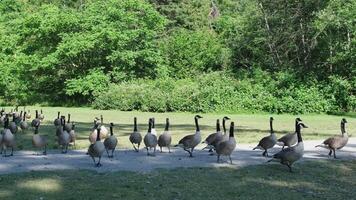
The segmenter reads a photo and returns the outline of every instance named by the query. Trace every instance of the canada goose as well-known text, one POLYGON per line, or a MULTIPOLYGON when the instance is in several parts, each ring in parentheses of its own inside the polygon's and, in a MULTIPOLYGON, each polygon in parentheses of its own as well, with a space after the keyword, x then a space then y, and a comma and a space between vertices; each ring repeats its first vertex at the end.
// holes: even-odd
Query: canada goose
POLYGON ((54 123, 54 126, 60 126, 61 124, 60 116, 60 112, 57 113, 57 118, 55 119, 53 123, 54 123))
POLYGON ((16 115, 15 114, 15 119, 13 120, 17 126, 18 125, 22 122, 22 120, 23 110, 22 112, 21 110, 20 114, 16 115))
POLYGON ((114 124, 112 123, 110 123, 110 136, 108 137, 104 140, 104 144, 107 154, 109 158, 113 158, 114 156, 114 152, 118 142, 117 138, 113 135, 113 128, 114 124), (111 150, 111 155, 109 155, 109 150, 111 150))
POLYGON ((26 115, 26 118, 29 119, 31 119, 32 115, 31 117, 31 114, 29 109, 26 115))
POLYGON ((152 134, 151 132, 152 128, 153 121, 151 117, 149 120, 149 124, 148 124, 149 126, 148 131, 144 138, 144 143, 146 147, 147 153, 147 155, 150 155, 149 153, 149 149, 153 148, 153 153, 152 155, 155 155, 156 147, 158 142, 157 140, 157 136, 152 134))
POLYGON ((68 133, 66 129, 65 131, 65 128, 66 122, 64 118, 61 119, 63 119, 62 122, 62 126, 61 128, 62 130, 59 136, 58 137, 58 143, 61 147, 62 145, 62 153, 67 153, 68 147, 70 142, 70 138, 69 131, 68 133))
POLYGON ((296 118, 295 121, 295 131, 294 133, 290 133, 285 135, 279 139, 277 140, 277 144, 281 146, 283 146, 282 148, 283 150, 285 146, 286 146, 290 147, 296 144, 297 142, 297 135, 296 131, 298 124, 298 123, 302 121, 300 118, 296 118))
POLYGON ((293 163, 297 161, 303 157, 304 151, 304 146, 301 133, 301 129, 304 128, 309 128, 301 122, 298 122, 297 127, 297 133, 298 141, 296 145, 285 149, 283 149, 279 152, 273 155, 273 158, 268 161, 269 162, 273 161, 274 160, 279 160, 282 165, 286 165, 289 169, 290 172, 292 172, 292 167, 293 163))
POLYGON ((101 138, 106 138, 108 135, 108 130, 104 125, 103 119, 103 115, 101 115, 101 130, 100 128, 101 132, 101 138))
POLYGON ((4 129, 2 133, 3 134, 2 141, 3 146, 4 156, 5 157, 13 156, 13 152, 15 144, 15 139, 14 134, 10 131, 9 126, 9 118, 7 115, 6 118, 4 129), (11 148, 11 154, 9 155, 6 154, 6 152, 8 148, 11 148))
POLYGON ((101 132, 100 127, 101 126, 98 126, 96 131, 98 132, 97 137, 95 142, 89 146, 88 153, 93 160, 94 163, 96 167, 100 167, 102 166, 100 162, 101 160, 102 155, 105 150, 105 147, 103 143, 101 142, 100 137, 101 132), (95 159, 96 157, 100 159, 99 160, 97 164, 95 161, 95 159))
POLYGON ((190 157, 193 157, 193 151, 196 146, 201 142, 201 135, 199 126, 198 121, 198 119, 203 118, 199 115, 197 115, 194 117, 195 121, 196 130, 195 134, 189 135, 186 136, 182 138, 176 146, 180 146, 181 147, 186 151, 188 152, 190 157))
POLYGON ((157 132, 155 128, 155 118, 151 118, 152 120, 152 125, 151 134, 152 134, 157 136, 157 132))
POLYGON ((39 115, 38 114, 38 109, 37 111, 36 109, 35 114, 36 112, 35 119, 32 120, 31 125, 33 127, 39 123, 40 123, 39 115))
POLYGON ((327 139, 321 144, 316 146, 317 147, 321 147, 325 148, 329 150, 329 155, 330 157, 333 151, 333 155, 335 159, 336 157, 336 150, 341 149, 347 144, 348 140, 348 135, 346 131, 345 125, 347 122, 345 118, 344 117, 341 121, 341 136, 337 136, 331 137, 327 139))
MULTIPOLYGON (((223 118, 223 130, 224 134, 222 140, 221 141, 225 141, 229 139, 229 135, 226 129, 226 121, 230 120, 230 118, 226 116, 223 118)), ((220 142, 220 141, 216 141, 216 143, 220 142)))
POLYGON ((268 136, 266 136, 260 140, 258 145, 254 148, 253 149, 253 150, 257 149, 264 150, 263 154, 261 155, 266 156, 268 156, 268 154, 267 150, 271 148, 276 144, 277 140, 276 136, 273 129, 273 117, 270 117, 270 135, 268 136))
POLYGON ((138 132, 137 123, 137 119, 138 118, 134 117, 134 129, 132 133, 130 135, 129 139, 133 146, 136 152, 139 152, 139 148, 140 144, 142 141, 142 137, 139 131, 138 132), (137 144, 137 149, 135 145, 135 144, 137 144))
POLYGON ((231 122, 230 127, 229 136, 229 140, 220 142, 218 143, 216 148, 217 158, 217 160, 218 164, 220 160, 220 156, 223 155, 228 156, 230 160, 231 165, 232 163, 231 155, 234 150, 236 147, 236 141, 234 137, 234 122, 231 122))
POLYGON ((72 129, 70 121, 71 114, 68 114, 68 119, 66 124, 65 125, 64 129, 69 133, 72 129))
POLYGON ((72 122, 72 128, 70 132, 69 131, 70 139, 70 143, 73 143, 75 150, 76 148, 76 142, 75 144, 76 140, 75 128, 75 124, 76 123, 72 122))
POLYGON ((65 121, 65 117, 63 116, 61 116, 60 119, 60 126, 57 126, 56 129, 56 136, 58 137, 62 134, 63 130, 63 121, 65 121))
MULTIPOLYGON (((97 134, 97 129, 98 131, 97 127, 100 126, 100 130, 101 130, 101 126, 102 126, 98 121, 96 118, 94 121, 94 126, 92 130, 92 132, 89 137, 89 140, 92 144, 96 142, 97 134)), ((100 139, 105 139, 103 135, 103 134, 102 130, 100 134, 100 139)))
POLYGON ((41 135, 38 134, 38 130, 39 126, 37 125, 35 125, 35 129, 34 134, 32 139, 32 143, 35 148, 44 148, 43 155, 46 155, 47 154, 46 149, 47 151, 47 147, 48 141, 47 136, 41 135))
POLYGON ((43 121, 44 119, 44 115, 42 109, 40 111, 39 117, 38 115, 39 120, 43 121))
POLYGON ((158 143, 159 148, 160 146, 160 150, 162 153, 162 147, 167 147, 169 151, 169 153, 171 153, 170 148, 171 143, 172 139, 169 131, 169 118, 166 118, 166 123, 164 132, 159 136, 158 143))
POLYGON ((26 112, 25 110, 23 117, 23 118, 20 124, 20 127, 23 131, 24 130, 28 129, 28 124, 26 120, 26 112))
MULTIPOLYGON (((223 135, 222 135, 220 127, 220 123, 219 119, 217 119, 216 126, 216 132, 209 135, 202 143, 206 143, 207 145, 207 146, 203 148, 203 149, 211 147, 209 150, 209 152, 213 152, 213 147, 215 150, 217 142, 222 140, 223 135)), ((212 153, 211 155, 213 155, 212 153)))
POLYGON ((16 134, 18 130, 18 128, 16 124, 16 117, 17 116, 13 115, 13 119, 11 123, 10 121, 9 127, 10 131, 14 134, 16 134))

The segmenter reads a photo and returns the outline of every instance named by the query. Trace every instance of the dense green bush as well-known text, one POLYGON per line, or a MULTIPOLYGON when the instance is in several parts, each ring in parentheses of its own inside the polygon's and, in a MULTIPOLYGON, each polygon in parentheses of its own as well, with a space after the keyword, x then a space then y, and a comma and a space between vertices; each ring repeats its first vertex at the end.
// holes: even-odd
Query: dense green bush
MULTIPOLYGON (((260 112, 283 113, 292 113, 296 114, 307 113, 319 113, 332 111, 336 111, 339 107, 334 105, 335 100, 328 98, 330 94, 326 95, 325 92, 332 92, 327 89, 321 89, 316 85, 305 86, 294 82, 284 86, 277 86, 288 81, 288 75, 282 75, 278 76, 274 79, 271 78, 259 80, 258 76, 253 79, 246 79, 239 81, 223 73, 217 72, 200 75, 194 79, 189 78, 176 80, 171 78, 165 78, 154 80, 143 80, 126 82, 121 84, 111 86, 110 89, 97 95, 93 104, 94 108, 107 109, 132 110, 151 111, 157 112, 172 111, 207 112, 260 112)), ((346 98, 342 98, 342 102, 346 101, 348 105, 354 105, 354 96, 350 95, 346 98)), ((334 95, 341 99, 342 95, 339 91, 334 90, 334 95)), ((341 87, 337 84, 331 87, 341 87)))

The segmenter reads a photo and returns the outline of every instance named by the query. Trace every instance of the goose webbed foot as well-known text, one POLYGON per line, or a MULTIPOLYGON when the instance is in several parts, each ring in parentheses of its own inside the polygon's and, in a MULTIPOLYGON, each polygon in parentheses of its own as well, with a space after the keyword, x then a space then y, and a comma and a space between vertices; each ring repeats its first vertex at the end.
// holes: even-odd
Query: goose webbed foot
POLYGON ((96 164, 96 167, 101 167, 102 165, 100 162, 96 164))

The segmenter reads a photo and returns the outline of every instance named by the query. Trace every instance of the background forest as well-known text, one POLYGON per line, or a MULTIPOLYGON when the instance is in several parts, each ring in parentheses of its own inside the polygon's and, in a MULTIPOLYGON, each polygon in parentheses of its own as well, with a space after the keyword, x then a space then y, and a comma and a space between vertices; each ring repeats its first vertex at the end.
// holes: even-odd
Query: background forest
POLYGON ((356 1, 350 0, 157 0, 0 0, 0 104, 11 105, 40 104, 44 105, 77 106, 91 105, 95 108, 104 109, 134 110, 160 112, 171 111, 208 112, 250 112, 299 113, 352 112, 356 111, 356 1))

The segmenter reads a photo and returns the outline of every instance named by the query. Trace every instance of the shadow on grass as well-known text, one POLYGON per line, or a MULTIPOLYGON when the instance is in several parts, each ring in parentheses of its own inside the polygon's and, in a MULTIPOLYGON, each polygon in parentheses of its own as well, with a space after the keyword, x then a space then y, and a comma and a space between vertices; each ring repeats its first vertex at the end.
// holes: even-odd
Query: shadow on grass
POLYGON ((150 173, 116 172, 101 173, 85 170, 79 170, 48 172, 37 172, 7 175, 2 175, 0 185, 0 199, 7 199, 121 199, 228 199, 353 199, 355 195, 356 165, 355 161, 350 162, 331 160, 327 161, 308 161, 297 164, 294 169, 294 173, 289 173, 284 166, 277 164, 272 164, 246 167, 238 169, 226 168, 182 168, 171 170, 156 170, 150 173))

